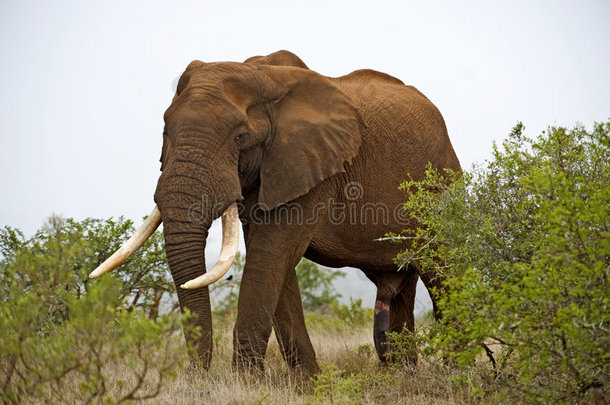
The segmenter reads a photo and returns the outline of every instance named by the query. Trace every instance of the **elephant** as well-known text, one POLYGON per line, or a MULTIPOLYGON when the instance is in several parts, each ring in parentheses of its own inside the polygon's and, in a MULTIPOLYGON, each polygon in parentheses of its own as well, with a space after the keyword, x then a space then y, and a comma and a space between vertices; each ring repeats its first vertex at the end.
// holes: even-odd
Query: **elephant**
POLYGON ((282 50, 268 55, 252 57, 243 62, 191 62, 180 78, 171 104, 165 113, 160 175, 154 195, 156 206, 146 222, 126 244, 90 275, 94 278, 120 265, 162 222, 168 262, 177 289, 180 307, 191 311, 190 323, 200 328, 200 337, 186 334, 186 341, 196 349, 196 358, 207 370, 212 357, 212 321, 208 285, 220 278, 231 266, 237 247, 240 221, 246 248, 246 260, 242 278, 233 337, 233 366, 239 370, 264 370, 264 359, 272 328, 276 333, 282 354, 290 368, 312 374, 320 370, 306 327, 295 267, 302 257, 328 267, 353 267, 361 270, 377 287, 373 332, 378 359, 386 362, 390 348, 387 331, 414 330, 415 285, 420 277, 428 289, 441 287, 440 278, 421 271, 416 262, 400 269, 393 259, 406 246, 379 239, 385 234, 418 227, 403 210, 404 194, 397 188, 408 175, 421 180, 428 165, 438 169, 460 170, 460 164, 449 139, 444 119, 435 105, 418 90, 385 73, 364 68, 334 79, 312 71, 296 54, 282 50), (223 216, 223 246, 217 263, 206 272, 204 249, 212 220, 223 216))

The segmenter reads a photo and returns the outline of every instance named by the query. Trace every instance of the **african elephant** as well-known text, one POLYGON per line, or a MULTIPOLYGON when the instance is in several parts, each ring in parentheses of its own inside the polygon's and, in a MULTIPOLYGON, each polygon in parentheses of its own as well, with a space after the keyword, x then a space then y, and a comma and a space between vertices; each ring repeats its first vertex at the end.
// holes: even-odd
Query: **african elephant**
MULTIPOLYGON (((314 374, 319 367, 306 329, 295 266, 303 256, 325 266, 360 268, 377 286, 374 323, 374 340, 379 359, 385 360, 390 346, 385 332, 414 328, 413 304, 418 273, 416 264, 399 271, 393 259, 405 247, 377 239, 385 234, 416 226, 401 209, 404 196, 397 188, 409 173, 415 179, 422 178, 429 161, 433 167, 459 170, 459 162, 451 145, 441 113, 421 92, 391 76, 372 70, 359 70, 338 78, 325 77, 309 69, 297 56, 284 50, 269 55, 250 58, 242 63, 227 62, 209 63, 193 60, 179 79, 175 96, 165 114, 160 175, 154 197, 157 207, 142 227, 126 245, 91 274, 93 278, 119 265, 163 221, 167 256, 181 307, 190 309, 192 323, 201 327, 202 338, 186 337, 205 367, 210 365, 212 346, 212 326, 208 285, 222 276, 231 265, 237 246, 238 219, 242 222, 247 255, 238 302, 238 312, 234 333, 233 363, 237 368, 262 369, 271 328, 275 329, 282 352, 289 365, 314 374), (206 273, 204 250, 210 224, 223 215, 223 247, 217 264, 206 273)), ((426 287, 438 285, 438 280, 422 274, 426 287)))

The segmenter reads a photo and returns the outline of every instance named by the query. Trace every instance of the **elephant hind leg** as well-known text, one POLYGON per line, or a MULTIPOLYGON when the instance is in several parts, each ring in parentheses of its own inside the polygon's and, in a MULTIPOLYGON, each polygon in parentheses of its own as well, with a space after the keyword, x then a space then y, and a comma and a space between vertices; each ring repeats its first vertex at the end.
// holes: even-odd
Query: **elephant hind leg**
POLYGON ((391 298, 386 296, 380 295, 378 290, 374 310, 374 343, 379 359, 385 362, 390 351, 390 344, 389 337, 387 333, 389 331, 390 315, 390 306, 391 298))
POLYGON ((296 272, 293 268, 289 273, 284 287, 279 299, 274 318, 274 327, 282 355, 291 370, 298 371, 308 375, 313 375, 320 371, 316 360, 316 356, 309 336, 305 326, 304 314, 296 272))
MULTIPOLYGON (((379 359, 383 362, 387 361, 391 348, 388 332, 401 332, 406 325, 408 331, 414 332, 414 307, 415 293, 418 276, 416 272, 410 268, 406 271, 387 273, 370 277, 377 286, 377 293, 374 311, 374 343, 379 359)), ((417 356, 415 350, 409 349, 405 355, 403 361, 410 364, 417 364, 417 356)))

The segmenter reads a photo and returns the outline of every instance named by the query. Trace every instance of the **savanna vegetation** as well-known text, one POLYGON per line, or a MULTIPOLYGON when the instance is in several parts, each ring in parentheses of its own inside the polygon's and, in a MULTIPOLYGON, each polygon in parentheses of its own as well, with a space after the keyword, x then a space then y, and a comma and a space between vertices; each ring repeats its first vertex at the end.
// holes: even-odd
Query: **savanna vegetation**
POLYGON ((610 273, 610 122, 595 125, 591 132, 580 126, 571 129, 551 127, 533 140, 523 135, 523 125, 518 124, 503 145, 494 147, 490 161, 463 173, 439 172, 429 168, 422 181, 407 180, 401 187, 408 194, 405 207, 422 226, 418 231, 397 236, 397 240, 411 239, 412 245, 396 259, 402 265, 415 260, 422 265, 422 270, 444 277, 444 291, 436 291, 444 320, 414 339, 423 341, 423 356, 440 356, 466 370, 480 370, 478 359, 488 357, 491 382, 479 387, 481 398, 504 399, 508 402, 546 403, 603 402, 609 401, 610 353, 610 291, 608 280, 610 273))
POLYGON ((148 399, 151 403, 334 403, 606 403, 610 400, 609 277, 610 261, 610 122, 591 128, 550 128, 534 140, 524 136, 522 124, 517 125, 504 143, 494 148, 490 161, 460 173, 429 171, 422 181, 407 180, 403 185, 407 209, 422 226, 417 232, 391 236, 399 243, 409 238, 411 246, 395 259, 401 264, 418 261, 423 271, 442 276, 446 288, 438 293, 442 321, 434 321, 430 315, 418 320, 416 333, 393 334, 393 356, 400 358, 404 351, 418 350, 420 361, 416 368, 400 364, 380 365, 372 343, 372 310, 355 301, 342 305, 332 283, 343 275, 340 271, 322 268, 304 259, 297 268, 307 323, 323 372, 309 381, 288 372, 274 338, 267 353, 267 369, 264 377, 237 375, 231 371, 232 331, 244 258, 237 257, 231 275, 212 287, 215 353, 210 372, 203 372, 189 362, 160 232, 155 233, 142 249, 114 273, 93 281, 86 276, 133 232, 131 220, 76 220, 53 217, 30 239, 17 229, 5 227, 0 230, 0 398, 2 403, 121 403, 148 399))
MULTIPOLYGON (((132 222, 123 218, 106 220, 88 219, 81 221, 52 217, 33 237, 27 238, 17 229, 6 227, 0 229, 0 287, 2 295, 0 302, 0 379, 2 403, 119 403, 155 398, 162 403, 184 395, 184 403, 193 403, 193 393, 178 393, 170 387, 184 387, 185 379, 201 379, 204 373, 189 363, 173 284, 166 261, 161 231, 157 231, 136 254, 117 271, 98 280, 90 280, 87 275, 121 245, 135 231, 132 222)), ((304 259, 297 268, 309 324, 333 341, 334 333, 348 334, 354 328, 369 328, 372 318, 372 309, 362 307, 360 301, 353 301, 348 305, 338 304, 339 295, 332 286, 333 280, 344 275, 341 271, 322 268, 304 259)), ((214 311, 216 355, 215 366, 202 386, 209 385, 216 378, 215 386, 228 379, 238 380, 230 370, 232 326, 236 316, 238 291, 245 258, 238 254, 229 277, 211 286, 214 311)), ((227 403, 229 397, 218 397, 219 403, 227 403)), ((251 398, 251 392, 242 390, 245 398, 251 398)), ((284 367, 278 363, 277 374, 284 367)))

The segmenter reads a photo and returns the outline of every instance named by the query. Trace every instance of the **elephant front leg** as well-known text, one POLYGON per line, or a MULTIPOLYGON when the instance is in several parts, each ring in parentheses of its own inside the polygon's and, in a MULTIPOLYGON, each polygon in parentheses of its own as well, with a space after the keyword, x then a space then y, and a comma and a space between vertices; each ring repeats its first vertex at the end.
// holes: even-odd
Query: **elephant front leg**
POLYGON ((271 277, 271 281, 264 277, 260 277, 265 273, 254 271, 246 265, 241 283, 238 304, 238 314, 233 336, 234 351, 233 356, 233 367, 239 371, 249 370, 264 372, 264 360, 269 338, 272 328, 274 315, 283 282, 282 277, 271 277))
MULTIPOLYGON (((294 267, 305 251, 310 239, 298 232, 271 232, 266 230, 247 242, 246 263, 240 289, 238 304, 238 314, 234 334, 234 349, 233 364, 236 369, 264 370, 264 360, 270 334, 277 314, 281 318, 291 316, 295 326, 304 328, 304 321, 299 321, 294 315, 297 311, 293 308, 278 310, 278 304, 284 291, 288 275, 294 272, 294 267)), ((293 280, 289 285, 292 290, 287 296, 282 299, 282 304, 295 305, 293 280)), ((287 336, 287 331, 280 330, 279 336, 287 336)), ((283 322, 275 323, 280 328, 283 322)), ((302 305, 299 309, 302 318, 302 305)), ((296 289, 298 295, 298 285, 296 289)))

